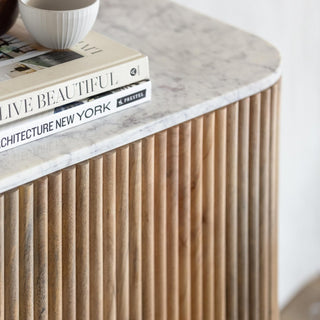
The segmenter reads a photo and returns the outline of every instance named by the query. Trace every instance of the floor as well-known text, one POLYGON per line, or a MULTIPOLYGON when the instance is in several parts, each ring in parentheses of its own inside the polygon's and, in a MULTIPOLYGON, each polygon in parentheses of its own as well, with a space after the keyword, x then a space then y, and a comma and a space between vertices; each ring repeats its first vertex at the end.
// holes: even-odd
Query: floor
POLYGON ((281 314, 281 320, 320 320, 320 277, 310 283, 303 289, 297 294, 283 310, 281 314))

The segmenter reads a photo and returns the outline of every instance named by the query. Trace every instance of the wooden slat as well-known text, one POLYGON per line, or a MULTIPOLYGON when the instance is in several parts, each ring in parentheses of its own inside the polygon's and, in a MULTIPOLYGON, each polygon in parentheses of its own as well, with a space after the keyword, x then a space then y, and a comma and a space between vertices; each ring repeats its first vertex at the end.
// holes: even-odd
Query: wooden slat
POLYGON ((155 135, 155 192, 155 228, 154 232, 155 250, 155 319, 160 320, 166 320, 167 318, 167 256, 166 258, 167 246, 166 230, 167 224, 166 220, 167 198, 167 188, 166 184, 167 164, 167 132, 165 131, 155 135))
POLYGON ((9 192, 5 193, 4 201, 5 211, 4 221, 5 251, 4 262, 5 260, 5 273, 4 277, 5 295, 5 319, 15 320, 19 320, 19 190, 16 189, 9 192))
POLYGON ((62 319, 62 176, 61 172, 49 175, 48 180, 48 238, 48 281, 49 303, 49 320, 58 320, 62 319))
POLYGON ((103 222, 102 214, 103 208, 103 158, 101 157, 91 159, 90 164, 90 223, 89 221, 90 229, 90 319, 101 320, 103 319, 103 232, 102 234, 103 222))
POLYGON ((154 150, 154 136, 153 136, 143 139, 142 146, 142 299, 142 313, 143 319, 148 319, 153 320, 154 318, 155 307, 154 296, 154 240, 154 150))
POLYGON ((135 320, 142 319, 142 240, 142 202, 141 204, 142 195, 142 142, 141 141, 130 144, 129 165, 130 169, 129 182, 129 258, 130 295, 130 319, 135 320))
POLYGON ((63 290, 62 294, 63 304, 63 319, 76 320, 76 167, 64 169, 62 177, 62 255, 63 290))
POLYGON ((214 305, 215 311, 215 320, 226 320, 226 262, 226 209, 225 207, 226 195, 226 137, 227 113, 225 108, 219 110, 216 112, 215 139, 215 169, 214 173, 215 179, 215 193, 214 198, 215 200, 214 211, 215 227, 214 225, 215 238, 214 245, 215 257, 215 262, 214 266, 215 272, 215 301, 214 305))
POLYGON ((192 313, 192 319, 203 319, 203 312, 202 305, 203 301, 202 266, 202 254, 203 252, 202 247, 203 243, 202 234, 202 176, 203 152, 203 117, 200 117, 192 120, 191 155, 191 291, 192 297, 191 301, 192 313))
POLYGON ((90 276, 89 237, 89 166, 89 162, 78 164, 76 170, 77 189, 76 206, 76 310, 77 320, 86 320, 90 318, 90 294, 89 296, 90 288, 90 276))
POLYGON ((210 113, 204 117, 203 130, 203 207, 203 282, 203 319, 214 320, 214 183, 214 149, 215 113, 210 113))
POLYGON ((270 179, 269 174, 270 147, 270 112, 271 90, 267 90, 261 93, 261 109, 260 142, 260 197, 259 195, 260 217, 259 225, 260 233, 260 289, 260 320, 269 320, 269 310, 270 312, 269 301, 270 298, 269 293, 270 286, 269 279, 269 264, 270 262, 269 251, 269 183, 270 179))
POLYGON ((34 203, 35 207, 34 214, 34 286, 35 284, 34 293, 34 316, 36 320, 48 320, 48 178, 46 177, 36 181, 34 184, 34 193, 35 199, 34 203))
POLYGON ((179 178, 178 174, 179 170, 179 127, 172 127, 167 132, 167 320, 175 320, 179 319, 179 211, 178 213, 179 205, 179 178))
POLYGON ((34 320, 34 308, 33 304, 34 300, 34 281, 33 246, 34 225, 33 224, 33 184, 29 184, 20 188, 19 197, 19 209, 20 213, 19 220, 19 244, 20 248, 19 263, 20 267, 19 271, 20 309, 19 308, 20 315, 20 319, 30 320, 34 320))
POLYGON ((103 206, 104 208, 103 221, 104 251, 103 255, 104 271, 103 277, 104 285, 104 320, 116 320, 116 152, 108 152, 104 158, 104 202, 103 206))
POLYGON ((239 161, 238 168, 238 304, 239 320, 249 320, 249 241, 248 237, 249 231, 249 218, 248 214, 249 210, 248 203, 249 181, 249 176, 248 172, 249 168, 249 132, 250 110, 250 99, 248 98, 240 101, 239 112, 239 134, 238 157, 239 161))
POLYGON ((191 228, 191 152, 191 121, 180 125, 179 134, 179 210, 179 293, 180 315, 180 319, 191 320, 191 228))
POLYGON ((227 295, 227 303, 226 307, 227 311, 227 320, 238 320, 238 236, 238 213, 237 200, 238 168, 238 114, 239 104, 236 103, 229 106, 227 110, 227 150, 226 173, 226 251, 226 257, 227 295))
POLYGON ((249 319, 254 320, 259 319, 260 314, 259 307, 259 165, 260 143, 260 112, 261 98, 260 93, 250 98, 250 121, 249 144, 249 272, 250 276, 249 289, 249 304, 250 308, 249 319))
POLYGON ((117 313, 118 319, 129 319, 129 147, 124 147, 117 150, 117 166, 116 205, 117 216, 116 227, 116 232, 117 236, 116 243, 117 256, 116 260, 117 266, 117 313))
POLYGON ((4 308, 5 304, 4 285, 4 262, 5 264, 4 257, 4 196, 2 193, 0 196, 0 320, 4 320, 4 308))
POLYGON ((279 83, 272 87, 271 100, 270 123, 270 186, 269 184, 270 192, 270 235, 269 233, 270 241, 270 299, 270 318, 273 320, 279 320, 278 295, 278 220, 277 210, 278 206, 277 200, 278 194, 278 171, 277 167, 278 161, 278 124, 279 122, 278 115, 280 107, 279 104, 279 83))

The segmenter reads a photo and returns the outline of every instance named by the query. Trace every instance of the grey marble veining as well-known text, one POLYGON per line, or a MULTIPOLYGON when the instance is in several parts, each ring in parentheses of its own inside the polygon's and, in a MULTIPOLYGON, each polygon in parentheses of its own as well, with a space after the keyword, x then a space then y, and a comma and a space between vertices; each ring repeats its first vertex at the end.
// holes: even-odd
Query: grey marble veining
POLYGON ((153 97, 151 102, 110 116, 0 154, 0 193, 61 169, 150 135, 229 104, 263 90, 273 85, 280 77, 280 56, 275 48, 257 37, 220 22, 198 14, 166 0, 102 0, 101 10, 94 29, 129 46, 136 48, 149 56, 150 60, 151 77, 153 85, 153 97))

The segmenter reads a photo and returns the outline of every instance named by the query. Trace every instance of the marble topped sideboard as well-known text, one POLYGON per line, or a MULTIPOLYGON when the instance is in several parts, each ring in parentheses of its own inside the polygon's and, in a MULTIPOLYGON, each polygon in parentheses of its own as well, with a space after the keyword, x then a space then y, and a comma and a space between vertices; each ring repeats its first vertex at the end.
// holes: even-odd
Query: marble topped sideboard
POLYGON ((198 14, 166 0, 111 0, 102 3, 95 29, 129 46, 137 48, 149 56, 153 90, 152 102, 110 116, 0 154, 0 320, 17 319, 119 319, 205 319, 278 320, 277 283, 277 187, 278 123, 281 63, 278 51, 264 40, 223 23, 198 14))

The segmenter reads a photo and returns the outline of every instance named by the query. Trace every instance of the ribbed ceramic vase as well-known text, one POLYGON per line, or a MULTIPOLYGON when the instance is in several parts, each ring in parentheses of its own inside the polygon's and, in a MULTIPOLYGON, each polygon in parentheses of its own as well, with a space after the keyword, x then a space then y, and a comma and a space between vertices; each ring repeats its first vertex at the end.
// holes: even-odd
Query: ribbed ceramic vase
POLYGON ((71 0, 59 1, 55 0, 50 2, 46 1, 37 1, 19 0, 19 6, 22 18, 26 27, 38 43, 50 49, 66 49, 71 47, 75 44, 83 39, 92 28, 97 16, 99 7, 99 0, 71 0), (39 5, 48 2, 47 5, 42 6, 39 5), (35 6, 38 2, 39 6, 35 6))
POLYGON ((0 0, 0 35, 1 35, 7 32, 15 22, 18 15, 18 1, 16 0, 0 0))

